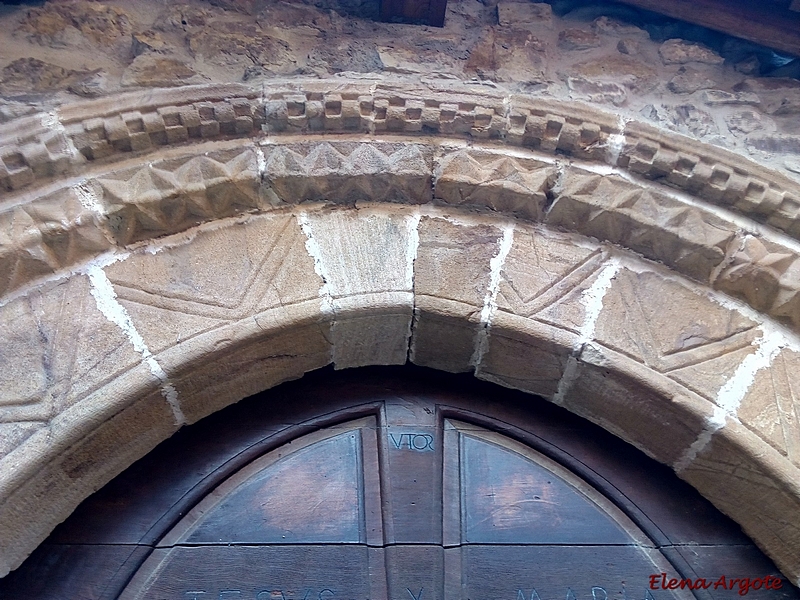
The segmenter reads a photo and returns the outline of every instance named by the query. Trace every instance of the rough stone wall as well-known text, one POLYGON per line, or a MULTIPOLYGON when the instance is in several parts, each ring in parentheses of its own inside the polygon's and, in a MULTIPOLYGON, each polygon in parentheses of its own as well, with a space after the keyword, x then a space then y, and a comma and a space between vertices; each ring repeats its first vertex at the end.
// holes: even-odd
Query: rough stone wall
POLYGON ((60 2, 29 10, 7 10, 0 24, 6 37, 0 152, 0 509, 0 573, 14 567, 86 496, 172 432, 240 398, 322 366, 414 363, 480 377, 546 397, 610 429, 670 466, 740 523, 795 582, 800 581, 800 431, 796 374, 800 361, 800 184, 791 168, 791 155, 754 150, 758 136, 793 140, 794 79, 752 78, 756 53, 734 62, 694 43, 650 40, 645 31, 604 18, 557 18, 549 5, 452 3, 445 29, 381 24, 355 17, 369 5, 336 8, 221 0, 206 4, 60 2), (728 125, 746 111, 765 129, 746 131, 728 125))
POLYGON ((0 94, 7 99, 0 104, 0 119, 8 119, 37 107, 54 106, 74 96, 96 97, 126 89, 217 82, 267 82, 276 78, 341 76, 403 82, 457 80, 493 89, 531 93, 547 98, 579 100, 606 107, 624 119, 636 119, 742 153, 794 177, 800 177, 800 81, 794 78, 796 67, 775 67, 786 60, 758 46, 680 23, 659 21, 640 11, 612 4, 566 3, 574 9, 558 17, 550 4, 503 0, 450 0, 444 29, 376 22, 377 4, 229 0, 174 3, 158 0, 122 1, 64 0, 33 8, 6 7, 0 15, 0 94))

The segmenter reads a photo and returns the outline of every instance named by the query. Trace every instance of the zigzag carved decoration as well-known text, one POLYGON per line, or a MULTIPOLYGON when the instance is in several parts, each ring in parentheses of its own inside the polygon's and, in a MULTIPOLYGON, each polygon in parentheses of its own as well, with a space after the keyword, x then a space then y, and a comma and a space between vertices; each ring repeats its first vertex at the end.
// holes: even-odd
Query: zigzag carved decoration
POLYGON ((16 119, 0 127, 0 187, 7 190, 0 204, 0 294, 7 294, 54 276, 100 254, 186 230, 200 223, 243 214, 263 212, 304 201, 325 201, 340 204, 375 201, 415 204, 436 202, 504 213, 528 220, 541 221, 625 247, 745 301, 758 310, 800 328, 800 280, 795 238, 800 237, 800 184, 731 152, 634 122, 621 127, 616 117, 591 107, 517 95, 505 96, 460 85, 438 88, 318 81, 274 83, 262 90, 241 85, 216 85, 133 93, 65 106, 55 111, 16 119), (690 192, 698 202, 681 201, 669 188, 690 192), (508 146, 525 148, 508 154, 508 146))

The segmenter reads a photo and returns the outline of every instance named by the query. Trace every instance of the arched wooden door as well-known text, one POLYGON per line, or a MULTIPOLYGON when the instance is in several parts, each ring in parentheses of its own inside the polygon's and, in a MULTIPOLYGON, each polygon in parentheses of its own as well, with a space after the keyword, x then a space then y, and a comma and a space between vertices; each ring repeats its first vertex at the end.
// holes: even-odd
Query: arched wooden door
MULTIPOLYGON (((377 415, 327 428, 290 442, 243 468, 208 495, 164 537, 121 596, 125 600, 181 598, 291 598, 403 599, 512 598, 519 594, 562 595, 564 584, 577 590, 593 589, 596 595, 616 594, 625 580, 647 581, 650 574, 665 572, 670 579, 679 576, 651 540, 609 501, 581 479, 539 453, 498 433, 443 417, 432 400, 388 398, 377 415)), ((668 596, 692 597, 680 588, 668 596)))
POLYGON ((2 598, 33 597, 217 600, 457 600, 655 600, 677 598, 742 598, 741 587, 728 579, 762 579, 745 591, 748 598, 798 598, 797 591, 784 581, 769 563, 727 520, 664 469, 594 427, 543 402, 459 378, 429 378, 417 369, 318 376, 262 399, 252 399, 194 428, 188 443, 159 450, 82 507, 10 581, 2 598), (65 572, 74 587, 22 596, 27 576, 28 593, 37 578, 63 577, 65 572), (128 546, 115 562, 100 554, 128 546))

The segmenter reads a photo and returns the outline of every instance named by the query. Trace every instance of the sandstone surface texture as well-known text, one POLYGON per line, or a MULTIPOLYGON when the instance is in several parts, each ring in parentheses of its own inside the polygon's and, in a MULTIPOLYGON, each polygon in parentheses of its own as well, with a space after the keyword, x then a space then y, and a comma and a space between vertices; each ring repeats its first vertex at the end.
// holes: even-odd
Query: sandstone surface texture
POLYGON ((243 398, 320 368, 414 363, 476 377, 541 396, 599 424, 670 467, 741 525, 793 583, 800 583, 800 130, 800 81, 767 75, 764 49, 695 35, 677 26, 660 32, 635 12, 561 14, 557 3, 450 1, 444 29, 376 21, 373 5, 225 0, 176 3, 66 0, 2 9, 0 17, 0 577, 16 567, 85 498, 177 430, 243 398))

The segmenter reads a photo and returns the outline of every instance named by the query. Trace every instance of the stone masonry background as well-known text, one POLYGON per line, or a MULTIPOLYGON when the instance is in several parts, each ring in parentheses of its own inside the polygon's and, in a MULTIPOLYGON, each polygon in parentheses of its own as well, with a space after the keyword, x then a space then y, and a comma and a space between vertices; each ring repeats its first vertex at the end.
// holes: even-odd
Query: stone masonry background
POLYGON ((0 7, 0 122, 81 97, 96 97, 128 89, 242 81, 252 84, 278 79, 329 77, 381 79, 387 81, 463 80, 477 86, 593 103, 627 118, 642 120, 737 152, 800 179, 800 61, 751 43, 619 4, 581 0, 555 0, 549 4, 502 0, 450 0, 444 28, 376 21, 379 5, 371 0, 268 1, 264 0, 198 0, 177 4, 166 0, 108 1, 64 0, 0 7))

